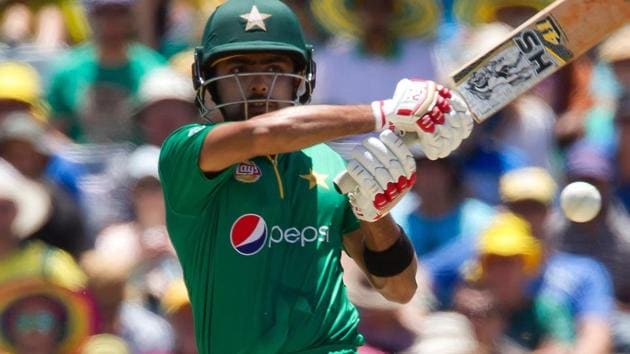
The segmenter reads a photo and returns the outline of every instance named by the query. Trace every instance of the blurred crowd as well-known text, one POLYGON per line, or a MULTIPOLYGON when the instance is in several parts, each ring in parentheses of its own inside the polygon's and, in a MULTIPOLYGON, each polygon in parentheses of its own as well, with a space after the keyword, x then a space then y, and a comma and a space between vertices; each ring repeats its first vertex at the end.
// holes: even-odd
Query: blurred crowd
MULTIPOLYGON (((117 354, 196 354, 191 310, 178 261, 167 234, 162 193, 157 167, 161 142, 177 127, 200 120, 190 77, 194 46, 199 42, 203 25, 220 0, 3 0, 0 9, 0 353, 41 354, 78 353, 117 354)), ((420 264, 418 293, 408 305, 389 303, 373 291, 353 262, 343 262, 348 293, 361 315, 360 329, 367 341, 358 353, 630 353, 630 140, 630 29, 628 25, 477 127, 455 155, 432 162, 416 151, 418 183, 412 194, 392 212, 414 243, 420 264), (572 223, 559 211, 558 192, 571 181, 586 181, 596 186, 602 197, 602 209, 592 221, 572 223)), ((399 78, 418 77, 449 84, 449 73, 491 47, 551 0, 286 0, 301 20, 309 42, 314 44, 318 72, 313 104, 365 103, 389 97, 399 78)), ((353 145, 340 141, 329 144, 342 153, 353 145)))

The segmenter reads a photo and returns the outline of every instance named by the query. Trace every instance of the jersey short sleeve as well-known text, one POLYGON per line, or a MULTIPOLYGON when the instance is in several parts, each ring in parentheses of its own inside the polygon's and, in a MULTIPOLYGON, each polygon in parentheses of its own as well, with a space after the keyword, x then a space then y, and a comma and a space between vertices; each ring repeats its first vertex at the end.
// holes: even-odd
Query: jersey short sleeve
POLYGON ((216 125, 191 124, 178 129, 169 136, 164 143, 161 150, 159 165, 159 172, 167 208, 181 214, 194 215, 200 213, 209 201, 212 195, 221 185, 227 181, 234 171, 234 165, 219 173, 209 177, 201 170, 198 163, 202 147, 206 136, 216 125))
POLYGON ((607 319, 612 318, 615 305, 611 278, 604 266, 594 260, 588 259, 584 259, 584 272, 581 273, 584 278, 584 283, 581 288, 581 292, 577 304, 577 316, 592 316, 607 319))
POLYGON ((608 272, 599 262, 589 258, 560 252, 556 252, 550 259, 545 270, 540 293, 571 305, 573 315, 578 319, 585 316, 606 319, 610 319, 614 310, 614 299, 612 287, 612 281, 608 272))

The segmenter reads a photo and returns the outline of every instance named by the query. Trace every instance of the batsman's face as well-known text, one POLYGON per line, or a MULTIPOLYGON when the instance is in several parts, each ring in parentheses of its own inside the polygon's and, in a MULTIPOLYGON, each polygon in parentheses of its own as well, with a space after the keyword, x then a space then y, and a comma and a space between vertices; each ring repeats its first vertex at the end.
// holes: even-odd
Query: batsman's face
POLYGON ((225 76, 226 78, 217 80, 216 85, 217 98, 218 103, 224 104, 232 102, 242 102, 238 104, 226 105, 222 110, 223 114, 229 121, 242 120, 290 106, 289 102, 295 99, 298 82, 295 78, 281 74, 293 74, 295 69, 293 60, 285 55, 266 53, 252 53, 233 56, 220 60, 214 64, 215 76, 220 77, 225 76))

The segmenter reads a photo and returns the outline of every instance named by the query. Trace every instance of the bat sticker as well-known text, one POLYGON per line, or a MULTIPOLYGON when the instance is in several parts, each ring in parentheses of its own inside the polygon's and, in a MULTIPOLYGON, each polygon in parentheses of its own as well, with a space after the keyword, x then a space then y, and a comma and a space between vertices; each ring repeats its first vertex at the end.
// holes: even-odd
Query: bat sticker
POLYGON ((507 85, 514 86, 533 77, 529 65, 522 66, 524 55, 521 53, 515 61, 511 63, 504 63, 507 58, 501 58, 491 61, 484 67, 477 71, 472 73, 471 77, 466 81, 466 90, 482 100, 489 100, 494 90, 501 85, 507 85))
POLYGON ((481 116, 487 116, 497 111, 517 96, 533 86, 542 77, 564 65, 573 58, 573 54, 566 46, 567 40, 565 35, 552 16, 547 16, 515 34, 511 39, 495 50, 479 59, 474 65, 457 75, 454 79, 459 83, 457 88, 463 95, 474 113, 481 116))

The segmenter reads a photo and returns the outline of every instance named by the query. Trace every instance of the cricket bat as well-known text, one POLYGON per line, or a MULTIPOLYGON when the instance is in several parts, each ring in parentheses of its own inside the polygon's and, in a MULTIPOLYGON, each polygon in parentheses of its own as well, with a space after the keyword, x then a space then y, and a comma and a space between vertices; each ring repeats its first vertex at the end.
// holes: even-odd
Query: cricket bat
MULTIPOLYGON (((587 51, 603 40, 610 34, 630 21, 630 0, 557 0, 545 8, 514 30, 499 44, 465 65, 451 76, 453 87, 465 100, 477 123, 481 123, 544 79, 587 51)), ((356 186, 356 182, 346 173, 336 178, 335 183, 342 193, 347 193, 356 186)))
POLYGON ((505 40, 486 53, 473 60, 451 75, 455 88, 464 98, 476 121, 480 123, 500 110, 523 93, 529 90, 541 81, 593 47, 604 39, 610 34, 630 21, 630 0, 557 0, 539 12, 509 34, 505 40))

